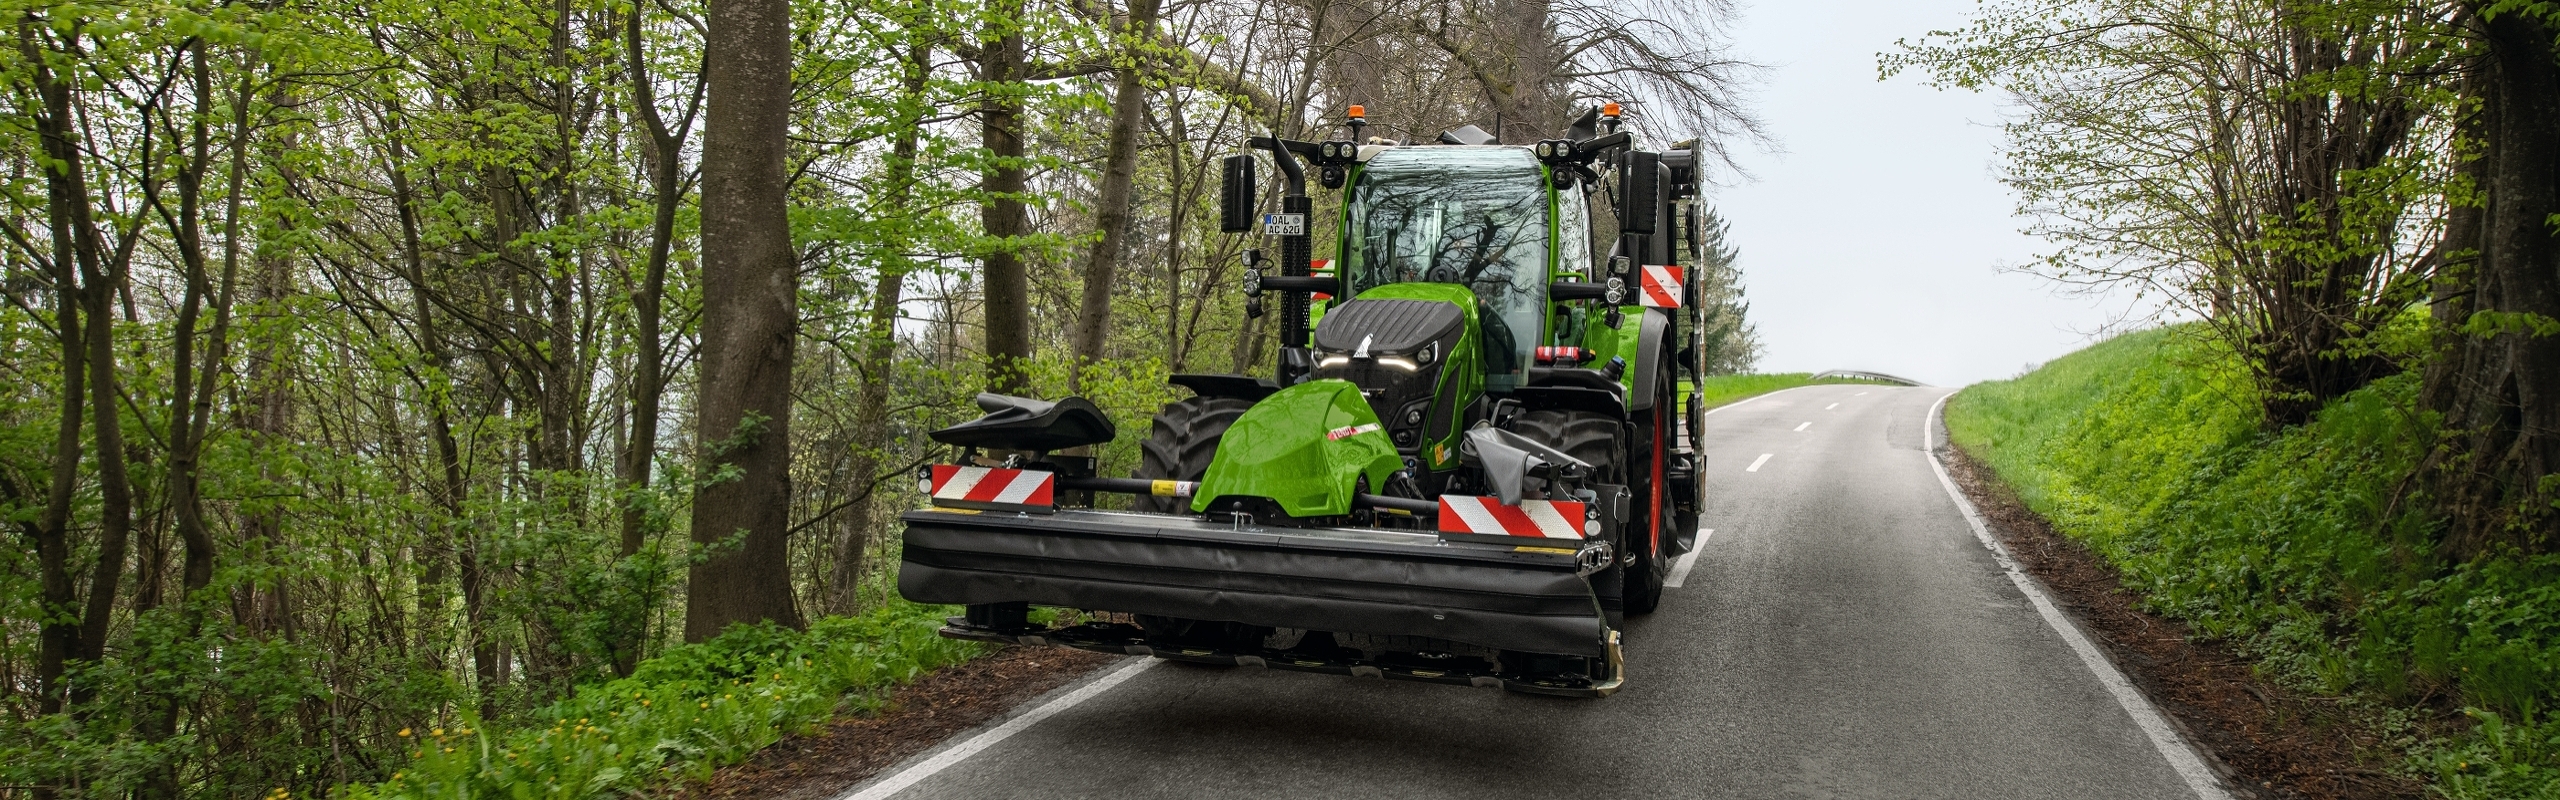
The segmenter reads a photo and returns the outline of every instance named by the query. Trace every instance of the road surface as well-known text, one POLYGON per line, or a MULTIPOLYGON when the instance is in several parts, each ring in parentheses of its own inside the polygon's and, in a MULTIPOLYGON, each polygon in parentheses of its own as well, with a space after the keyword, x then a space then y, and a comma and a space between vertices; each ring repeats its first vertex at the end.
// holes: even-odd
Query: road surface
POLYGON ((1657 613, 1629 624, 1626 689, 1607 700, 1564 700, 1483 690, 1250 669, 1213 670, 1133 661, 1066 703, 1052 703, 975 739, 965 735, 854 790, 848 797, 1355 798, 2197 798, 2199 792, 2171 761, 2186 751, 2108 685, 1986 549, 1932 467, 1924 445, 1929 411, 1947 389, 1833 385, 1781 392, 1720 409, 1708 418, 1711 506, 1701 526, 1711 531, 1657 613))

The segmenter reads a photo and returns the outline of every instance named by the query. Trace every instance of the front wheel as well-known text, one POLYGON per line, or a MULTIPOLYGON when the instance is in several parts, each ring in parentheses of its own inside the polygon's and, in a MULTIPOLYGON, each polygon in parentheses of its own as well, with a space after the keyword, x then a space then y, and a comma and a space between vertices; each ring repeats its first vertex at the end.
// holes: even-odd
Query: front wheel
MULTIPOLYGON (((1135 478, 1194 482, 1201 480, 1214 457, 1219 440, 1230 426, 1254 403, 1239 398, 1198 396, 1166 405, 1154 419, 1149 438, 1142 443, 1142 461, 1135 478)), ((1189 502, 1182 498, 1144 494, 1136 496, 1133 507, 1136 511, 1158 513, 1190 513, 1189 502)))
MULTIPOLYGON (((1613 417, 1586 411, 1540 410, 1524 413, 1511 425, 1514 432, 1555 448, 1593 466, 1595 483, 1618 485, 1630 483, 1626 426, 1613 417)), ((1637 613, 1633 594, 1642 583, 1622 560, 1589 578, 1611 628, 1620 627, 1626 614, 1637 613)), ((1628 541, 1621 543, 1620 553, 1634 553, 1640 518, 1620 527, 1628 541)))

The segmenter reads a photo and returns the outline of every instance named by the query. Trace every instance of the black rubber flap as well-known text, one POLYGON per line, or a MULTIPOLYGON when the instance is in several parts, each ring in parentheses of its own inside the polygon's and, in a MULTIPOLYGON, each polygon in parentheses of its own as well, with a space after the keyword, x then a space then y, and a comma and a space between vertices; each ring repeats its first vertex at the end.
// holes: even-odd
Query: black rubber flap
POLYGON ((1052 518, 919 512, 908 512, 899 582, 901 594, 915 602, 961 604, 1012 602, 1338 632, 1431 637, 1508 650, 1575 655, 1604 655, 1605 622, 1587 582, 1573 572, 1570 556, 1506 559, 1508 549, 1471 548, 1479 558, 1427 557, 1412 545, 1367 545, 1264 532, 1223 533, 1177 519, 1160 528, 1144 524, 1144 517, 1068 512, 1052 518))
POLYGON ((1270 379, 1228 374, 1183 373, 1170 376, 1168 383, 1175 386, 1191 389, 1196 395, 1207 397, 1231 397, 1257 402, 1278 391, 1279 385, 1270 379))
POLYGON ((929 433, 934 441, 956 446, 1045 452, 1111 441, 1116 437, 1116 426, 1094 404, 1080 397, 1068 397, 1054 402, 988 393, 977 394, 976 403, 988 413, 979 418, 929 433))
POLYGON ((1439 301, 1400 299, 1362 299, 1348 301, 1326 312, 1314 335, 1315 347, 1328 352, 1349 353, 1357 351, 1366 339, 1371 355, 1410 355, 1432 342, 1446 338, 1464 325, 1464 313, 1457 305, 1439 301))

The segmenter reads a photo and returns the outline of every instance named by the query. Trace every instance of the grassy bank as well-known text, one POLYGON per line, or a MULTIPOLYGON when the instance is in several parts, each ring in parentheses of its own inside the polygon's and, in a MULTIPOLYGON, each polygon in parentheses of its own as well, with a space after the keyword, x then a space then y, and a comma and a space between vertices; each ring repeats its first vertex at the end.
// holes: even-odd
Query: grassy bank
POLYGON ((2173 328, 2120 336, 2012 380, 1970 386, 1947 404, 1950 436, 2017 490, 2027 505, 2119 567, 2125 582, 2153 610, 2188 622, 2198 633, 2234 643, 2257 658, 2263 675, 2372 710, 2371 718, 2410 737, 2409 766, 2451 797, 2560 797, 2560 725, 2548 720, 2560 687, 2560 558, 2494 558, 2456 565, 2432 556, 2435 525, 2409 479, 2431 436, 2430 419, 2414 411, 2415 375, 2396 376, 2330 404, 2312 423, 2278 432, 2259 430, 2248 383, 2235 360, 2188 329, 2173 328), (2474 724, 2436 725, 2455 708, 2474 724), (2430 739, 2426 731, 2462 731, 2430 739))
POLYGON ((1812 373, 1779 373, 1712 376, 1696 382, 1683 381, 1683 394, 1693 386, 1703 392, 1703 407, 1713 408, 1757 395, 1806 385, 1829 384, 1872 383, 1875 382, 1836 378, 1814 379, 1812 373))
POLYGON ((450 728, 405 729, 394 735, 411 742, 411 761, 387 782, 341 788, 341 798, 503 797, 568 799, 616 796, 669 779, 707 777, 715 767, 735 763, 788 733, 817 726, 848 707, 858 710, 878 704, 887 690, 935 669, 985 653, 984 645, 941 638, 934 633, 954 608, 895 603, 865 616, 821 619, 804 633, 777 628, 737 628, 711 642, 677 647, 640 665, 631 677, 580 689, 571 698, 505 723, 485 725, 467 718, 450 728))

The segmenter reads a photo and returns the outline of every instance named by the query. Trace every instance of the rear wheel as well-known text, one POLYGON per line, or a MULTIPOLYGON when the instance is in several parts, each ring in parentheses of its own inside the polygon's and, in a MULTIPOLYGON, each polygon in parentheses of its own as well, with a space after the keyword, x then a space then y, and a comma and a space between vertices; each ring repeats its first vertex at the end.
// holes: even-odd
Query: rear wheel
POLYGON ((1638 477, 1635 493, 1639 504, 1629 529, 1627 553, 1619 559, 1625 570, 1624 611, 1630 615, 1650 614, 1659 606, 1669 565, 1661 546, 1680 517, 1674 496, 1669 491, 1665 459, 1669 445, 1669 400, 1662 397, 1648 414, 1649 420, 1637 426, 1636 456, 1629 467, 1645 472, 1638 477))
MULTIPOLYGON (((1512 426, 1513 432, 1560 450, 1595 467, 1591 482, 1624 486, 1628 483, 1624 471, 1626 449, 1622 440, 1625 427, 1616 418, 1586 411, 1542 410, 1523 413, 1512 426)), ((1622 559, 1590 579, 1613 628, 1622 624, 1624 614, 1633 609, 1628 604, 1629 574, 1622 559)), ((1637 534, 1637 525, 1619 526, 1630 540, 1637 534)), ((1632 552, 1628 542, 1618 542, 1620 554, 1632 552)))
MULTIPOLYGON (((1199 482, 1214 458, 1219 439, 1253 402, 1231 397, 1197 396, 1165 406, 1154 418, 1149 438, 1142 445, 1142 462, 1134 478, 1199 482)), ((1133 509, 1142 512, 1165 513, 1189 513, 1189 499, 1151 495, 1136 496, 1133 509)))

